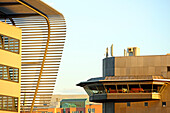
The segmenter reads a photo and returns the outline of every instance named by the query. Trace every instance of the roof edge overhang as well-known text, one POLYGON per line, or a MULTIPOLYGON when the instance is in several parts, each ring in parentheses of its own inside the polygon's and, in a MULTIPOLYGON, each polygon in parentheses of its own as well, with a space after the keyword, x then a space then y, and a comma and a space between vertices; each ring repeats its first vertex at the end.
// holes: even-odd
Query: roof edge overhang
POLYGON ((81 82, 75 85, 82 87, 89 84, 98 84, 102 83, 115 82, 123 82, 121 83, 126 82, 148 82, 150 81, 155 82, 153 81, 158 82, 164 82, 168 84, 169 81, 170 83, 170 79, 134 79, 130 80, 129 78, 129 80, 123 79, 121 80, 99 80, 87 81, 81 82))
POLYGON ((23 17, 36 16, 43 16, 38 13, 39 12, 47 17, 51 15, 53 15, 54 17, 54 15, 62 17, 64 20, 64 18, 63 14, 59 12, 45 3, 40 0, 15 0, 11 1, 13 0, 8 1, 8 0, 5 2, 1 2, 0 0, 0 5, 1 9, 0 18, 14 18, 21 17, 19 18, 23 17), (11 10, 13 9, 9 6, 13 6, 12 7, 16 8, 16 10, 11 10), (22 10, 22 13, 20 13, 19 9, 22 10), (32 9, 36 10, 33 13, 32 9), (29 11, 27 5, 28 7, 29 5, 30 9, 29 11), (27 6, 25 6, 26 4, 27 6), (18 7, 15 7, 16 6, 18 7))

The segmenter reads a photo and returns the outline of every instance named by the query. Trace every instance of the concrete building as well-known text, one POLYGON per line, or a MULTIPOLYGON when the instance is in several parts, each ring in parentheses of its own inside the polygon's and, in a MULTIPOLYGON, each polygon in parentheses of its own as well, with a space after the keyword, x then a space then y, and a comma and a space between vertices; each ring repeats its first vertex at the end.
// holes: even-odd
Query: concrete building
POLYGON ((11 98, 17 101, 12 103, 17 105, 17 110, 15 110, 15 106, 12 110, 19 111, 26 113, 31 113, 37 109, 44 107, 48 107, 52 96, 56 80, 56 78, 59 68, 60 64, 65 41, 66 33, 66 25, 64 17, 61 13, 57 11, 40 0, 0 0, 0 19, 1 23, 0 32, 0 71, 1 69, 0 76, 1 80, 0 83, 3 84, 3 88, 0 88, 0 93, 4 97, 0 98, 1 104, 0 110, 9 110, 11 106, 5 103, 11 103, 11 98), (21 89, 19 87, 21 83, 21 89), (9 102, 7 96, 9 96, 9 102), (22 33, 22 39, 21 36, 21 31, 22 33), (13 72, 14 75, 10 74, 13 72), (21 96, 19 99, 19 95, 21 96), (7 109, 5 106, 7 105, 7 109), (13 81, 15 82, 8 82, 13 81))
POLYGON ((102 105, 100 104, 90 104, 87 98, 81 99, 75 99, 71 98, 73 99, 62 99, 60 102, 60 107, 58 108, 52 108, 40 109, 35 112, 36 113, 36 112, 41 113, 102 113, 102 105))
MULTIPOLYGON (((84 94, 74 95, 63 95, 55 94, 57 95, 52 95, 51 102, 50 101, 50 106, 48 107, 53 108, 60 108, 60 101, 62 101, 64 99, 82 99, 86 98, 88 103, 89 101, 89 96, 84 94)), ((90 102, 90 104, 93 104, 93 102, 90 102)))
POLYGON ((124 51, 124 56, 120 57, 108 57, 108 53, 103 60, 103 77, 96 78, 92 78, 86 81, 87 82, 82 82, 76 85, 83 87, 86 91, 90 97, 90 101, 95 102, 99 102, 103 103, 103 113, 170 113, 170 98, 168 93, 170 93, 170 84, 169 86, 170 78, 170 54, 164 55, 156 55, 140 56, 140 49, 136 47, 132 47, 124 51))
POLYGON ((21 29, 3 22, 0 22, 0 113, 11 113, 15 112, 20 113, 20 94, 21 76, 21 41, 22 37, 21 36, 22 32, 21 29))

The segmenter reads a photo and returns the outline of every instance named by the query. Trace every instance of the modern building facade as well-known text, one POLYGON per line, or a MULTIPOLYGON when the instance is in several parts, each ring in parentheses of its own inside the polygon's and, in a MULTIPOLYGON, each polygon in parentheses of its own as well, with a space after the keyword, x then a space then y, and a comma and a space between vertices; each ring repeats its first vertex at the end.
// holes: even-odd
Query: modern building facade
POLYGON ((36 113, 36 112, 41 113, 102 113, 102 105, 100 104, 90 104, 87 98, 81 99, 75 99, 71 98, 73 99, 62 99, 60 102, 60 107, 58 108, 52 108, 40 109, 35 112, 36 113))
POLYGON ((97 105, 101 103, 97 103, 91 102, 89 100, 89 96, 86 94, 73 94, 75 95, 71 94, 70 95, 66 94, 68 95, 64 94, 63 95, 59 94, 61 95, 57 94, 56 95, 52 95, 51 101, 49 107, 52 108, 60 108, 61 104, 60 106, 60 102, 64 99, 69 99, 67 100, 72 99, 87 99, 86 102, 87 103, 91 105, 97 104, 97 105))
POLYGON ((95 104, 91 102, 89 103, 89 96, 84 94, 78 94, 80 95, 74 94, 76 95, 70 94, 71 95, 66 94, 68 95, 64 94, 63 95, 59 94, 55 94, 57 95, 52 95, 51 102, 50 101, 50 106, 48 107, 53 108, 60 108, 61 104, 60 106, 60 102, 64 99, 85 99, 86 98, 87 99, 87 103, 92 104, 95 104))
MULTIPOLYGON (((6 52, 0 52, 1 56, 1 61, 2 66, 10 66, 6 68, 15 70, 16 67, 21 73, 21 77, 18 77, 21 82, 21 98, 18 98, 20 108, 21 112, 27 112, 31 113, 37 109, 44 107, 48 107, 50 102, 53 91, 55 85, 56 79, 60 64, 65 41, 66 31, 66 25, 64 17, 61 13, 57 11, 40 0, 0 0, 0 21, 7 24, 13 26, 13 28, 18 27, 22 30, 22 42, 20 37, 14 35, 8 36, 12 38, 5 38, 0 40, 0 44, 1 44, 0 48, 5 48, 1 50, 6 52), (11 57, 5 57, 9 56, 6 50, 11 48, 10 43, 15 43, 20 40, 20 50, 19 55, 21 55, 20 59, 16 60, 15 55, 11 55, 11 57), (7 62, 9 62, 12 64, 5 63, 2 58, 5 58, 7 62), (8 43, 9 47, 7 48, 8 43), (18 65, 15 64, 18 63, 18 65)), ((4 29, 5 27, 1 25, 1 30, 14 34, 21 35, 21 31, 19 33, 14 30, 8 29, 4 29)), ((18 54, 16 49, 18 48, 14 46, 15 49, 8 53, 13 53, 18 54)), ((12 96, 17 97, 17 94, 12 96)), ((6 36, 8 34, 1 34, 6 36)), ((10 91, 15 90, 14 88, 10 91)))
POLYGON ((90 97, 90 101, 95 102, 99 102, 103 103, 103 113, 170 113, 170 108, 169 106, 170 102, 170 98, 167 93, 170 92, 170 88, 169 84, 170 80, 170 54, 163 55, 140 56, 140 49, 136 47, 132 47, 124 51, 124 56, 120 57, 110 57, 106 56, 103 60, 103 77, 89 79, 88 81, 79 83, 78 85, 84 88, 90 97))
POLYGON ((21 36, 22 32, 21 29, 3 22, 0 22, 0 113, 12 113, 17 112, 15 113, 20 113, 20 94, 21 76, 21 41, 22 37, 21 36))

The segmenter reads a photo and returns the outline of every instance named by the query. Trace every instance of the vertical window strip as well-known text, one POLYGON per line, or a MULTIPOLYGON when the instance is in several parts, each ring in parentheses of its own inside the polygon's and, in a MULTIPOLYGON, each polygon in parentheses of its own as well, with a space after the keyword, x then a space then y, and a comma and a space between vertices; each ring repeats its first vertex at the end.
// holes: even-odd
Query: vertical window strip
POLYGON ((16 82, 20 81, 19 80, 19 69, 17 68, 15 68, 3 65, 0 64, 0 79, 4 80, 8 80, 16 82))
POLYGON ((0 35, 0 48, 3 48, 3 37, 4 36, 0 35))
POLYGON ((17 39, 16 39, 2 35, 0 35, 0 48, 2 49, 16 53, 20 54, 19 53, 19 42, 21 42, 17 39))

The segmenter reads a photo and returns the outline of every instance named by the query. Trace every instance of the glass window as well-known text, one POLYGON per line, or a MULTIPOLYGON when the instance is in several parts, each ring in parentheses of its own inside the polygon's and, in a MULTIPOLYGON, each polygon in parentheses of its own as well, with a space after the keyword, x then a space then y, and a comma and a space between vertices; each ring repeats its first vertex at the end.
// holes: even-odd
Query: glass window
POLYGON ((127 102, 127 106, 130 107, 130 102, 127 102))
POLYGON ((114 85, 107 85, 105 86, 106 88, 106 92, 109 93, 117 93, 116 86, 114 85))
POLYGON ((89 107, 88 112, 89 113, 91 113, 91 109, 89 107))
POLYGON ((14 82, 18 82, 19 78, 18 79, 19 75, 19 69, 17 68, 15 68, 3 65, 0 65, 0 79, 14 81, 14 82))
POLYGON ((90 90, 91 90, 93 94, 99 94, 99 92, 96 86, 97 85, 90 85, 88 86, 90 90))
POLYGON ((166 102, 162 102, 162 107, 166 107, 166 102))
POLYGON ((141 90, 139 91, 146 93, 151 93, 152 91, 152 84, 141 84, 141 90))
POLYGON ((88 86, 84 86, 84 88, 88 95, 91 96, 93 95, 93 93, 89 88, 88 86))
POLYGON ((93 113, 95 113, 95 109, 93 107, 92 112, 93 113))
POLYGON ((148 102, 144 102, 144 106, 148 106, 148 102))
POLYGON ((19 53, 19 41, 20 40, 16 39, 2 35, 0 35, 0 48, 2 49, 16 53, 20 54, 19 53))
POLYGON ((97 85, 97 88, 100 94, 105 93, 105 89, 103 85, 97 85))
POLYGON ((137 85, 129 85, 129 92, 132 93, 138 93, 143 91, 143 89, 139 87, 139 84, 135 84, 137 85))
MULTIPOLYGON (((105 85, 105 92, 108 93, 160 93, 162 91, 163 85, 151 84, 129 84, 125 85, 105 85)), ((100 92, 101 91, 98 87, 97 85, 97 90, 98 88, 100 92)))
POLYGON ((3 66, 3 78, 4 80, 8 80, 8 71, 7 68, 8 70, 7 66, 3 66))
POLYGON ((170 70, 170 66, 168 66, 167 69, 168 73, 170 70))
POLYGON ((1 110, 14 111, 18 111, 18 98, 17 97, 13 97, 0 95, 0 108, 1 110))
POLYGON ((0 48, 3 48, 3 37, 4 36, 0 35, 0 48))
POLYGON ((127 93, 128 91, 127 85, 117 85, 117 89, 119 93, 127 93))
POLYGON ((153 88, 153 93, 159 93, 163 85, 155 85, 154 83, 153 88))

